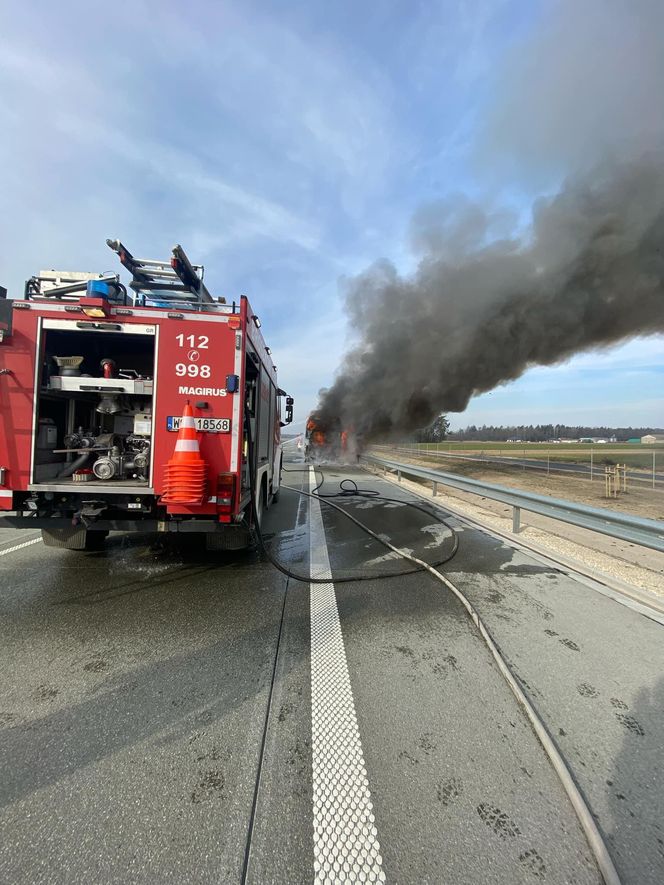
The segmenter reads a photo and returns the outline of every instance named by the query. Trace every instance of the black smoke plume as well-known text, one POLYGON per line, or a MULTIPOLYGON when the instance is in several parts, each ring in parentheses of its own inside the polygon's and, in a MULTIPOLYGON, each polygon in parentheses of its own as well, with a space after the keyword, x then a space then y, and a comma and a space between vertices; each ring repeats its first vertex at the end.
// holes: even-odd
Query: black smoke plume
POLYGON ((414 277, 404 279, 387 260, 377 263, 349 284, 346 300, 351 325, 361 330, 362 342, 350 352, 333 386, 322 394, 320 410, 371 436, 402 432, 426 425, 441 411, 463 411, 471 397, 519 376, 530 366, 555 364, 582 350, 610 345, 630 337, 664 332, 664 155, 656 152, 637 161, 605 165, 588 178, 569 180, 557 196, 536 202, 532 229, 519 238, 488 241, 496 218, 467 202, 429 207, 413 221, 414 238, 425 251, 414 277))
POLYGON ((568 169, 568 178, 555 196, 538 199, 533 208, 531 227, 505 235, 506 216, 458 198, 423 207, 412 221, 411 238, 421 260, 413 276, 402 276, 389 261, 379 261, 347 285, 346 300, 349 323, 360 341, 346 357, 331 389, 321 391, 320 410, 371 436, 400 434, 428 424, 443 411, 461 412, 472 397, 518 377, 532 365, 553 365, 583 350, 606 347, 632 337, 664 332, 664 4, 659 0, 562 0, 552 5, 537 34, 509 57, 503 71, 494 73, 495 94, 470 155, 503 183, 546 188, 556 170, 568 169))

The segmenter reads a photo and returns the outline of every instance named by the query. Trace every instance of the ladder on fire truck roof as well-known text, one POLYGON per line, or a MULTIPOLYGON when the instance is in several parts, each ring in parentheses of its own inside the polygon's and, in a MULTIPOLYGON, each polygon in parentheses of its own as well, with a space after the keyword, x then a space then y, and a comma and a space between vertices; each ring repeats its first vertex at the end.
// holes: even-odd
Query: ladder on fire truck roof
POLYGON ((214 300, 203 282, 204 269, 202 265, 193 265, 180 245, 173 246, 171 260, 158 260, 137 258, 133 256, 120 240, 107 239, 107 245, 117 253, 122 264, 133 276, 130 286, 139 295, 143 293, 163 293, 164 300, 186 302, 200 305, 214 303, 225 303, 225 299, 214 300))

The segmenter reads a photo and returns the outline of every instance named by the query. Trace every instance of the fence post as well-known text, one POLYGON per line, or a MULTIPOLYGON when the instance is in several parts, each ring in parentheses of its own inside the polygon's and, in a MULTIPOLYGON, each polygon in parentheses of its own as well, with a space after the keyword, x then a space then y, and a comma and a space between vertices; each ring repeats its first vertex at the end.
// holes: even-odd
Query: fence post
POLYGON ((657 451, 653 450, 652 457, 652 488, 655 489, 656 462, 656 452, 657 451))
POLYGON ((432 484, 432 495, 434 498, 437 494, 437 491, 438 483, 434 481, 432 484))
POLYGON ((398 482, 401 482, 401 471, 399 470, 397 470, 397 476, 398 482))
POLYGON ((591 483, 593 480, 593 449, 591 445, 590 456, 590 477, 591 483))
POLYGON ((549 475, 550 471, 550 455, 551 454, 547 453, 547 475, 549 475))
POLYGON ((520 516, 521 508, 517 506, 513 506, 512 511, 512 532, 516 534, 520 532, 520 516))

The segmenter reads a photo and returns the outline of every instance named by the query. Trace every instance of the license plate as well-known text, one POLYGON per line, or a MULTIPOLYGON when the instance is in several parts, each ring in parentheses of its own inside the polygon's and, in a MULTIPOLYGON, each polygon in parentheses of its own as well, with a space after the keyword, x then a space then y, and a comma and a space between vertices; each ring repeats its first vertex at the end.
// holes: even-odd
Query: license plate
MULTIPOLYGON (((196 430, 199 432, 224 433, 229 433, 231 429, 231 420, 227 418, 208 418, 198 417, 193 420, 195 420, 196 430)), ((167 427, 168 431, 178 431, 180 427, 181 417, 177 416, 169 416, 167 419, 167 427)))

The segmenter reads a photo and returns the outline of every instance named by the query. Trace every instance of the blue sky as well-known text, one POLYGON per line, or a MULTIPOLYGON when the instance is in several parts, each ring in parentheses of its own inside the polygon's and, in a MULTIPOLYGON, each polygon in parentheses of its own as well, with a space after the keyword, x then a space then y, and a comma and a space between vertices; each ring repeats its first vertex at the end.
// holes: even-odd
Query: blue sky
MULTIPOLYGON (((278 364, 280 383, 295 395, 299 421, 315 405, 318 388, 328 385, 353 332, 346 325, 339 283, 384 255, 406 271, 414 262, 408 243, 409 220, 418 206, 459 191, 526 216, 531 197, 554 186, 565 170, 554 162, 520 175, 509 163, 494 161, 485 130, 502 72, 547 19, 549 5, 541 0, 446 0, 439 2, 242 2, 27 3, 4 0, 0 42, 0 283, 19 295, 24 280, 43 267, 104 271, 117 264, 105 237, 120 237, 135 254, 162 258, 176 241, 205 268, 208 285, 217 295, 250 295, 278 364)), ((560 367, 532 370, 516 382, 474 400, 453 425, 517 421, 664 425, 662 337, 596 354, 583 355, 560 367)))

